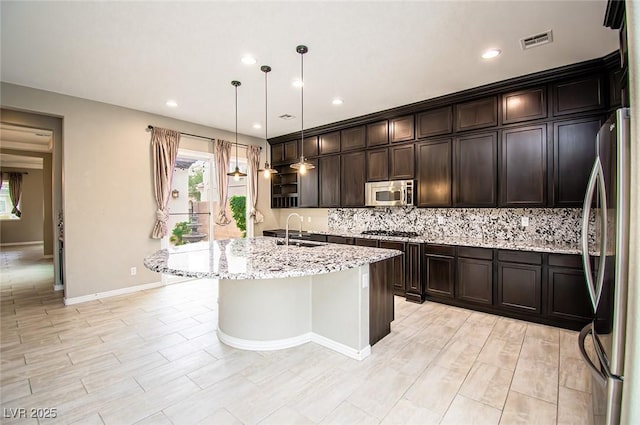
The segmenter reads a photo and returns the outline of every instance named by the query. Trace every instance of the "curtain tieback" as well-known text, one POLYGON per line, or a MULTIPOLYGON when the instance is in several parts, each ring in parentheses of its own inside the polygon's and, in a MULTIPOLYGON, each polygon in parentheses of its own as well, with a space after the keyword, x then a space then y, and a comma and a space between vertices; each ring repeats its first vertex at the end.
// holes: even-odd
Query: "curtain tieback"
POLYGON ((156 212, 156 219, 161 222, 163 222, 163 223, 167 221, 169 217, 168 213, 164 210, 160 209, 157 209, 156 212))
POLYGON ((256 208, 251 208, 249 215, 249 218, 253 219, 255 223, 259 223, 263 221, 265 219, 264 218, 263 214, 259 212, 256 208))

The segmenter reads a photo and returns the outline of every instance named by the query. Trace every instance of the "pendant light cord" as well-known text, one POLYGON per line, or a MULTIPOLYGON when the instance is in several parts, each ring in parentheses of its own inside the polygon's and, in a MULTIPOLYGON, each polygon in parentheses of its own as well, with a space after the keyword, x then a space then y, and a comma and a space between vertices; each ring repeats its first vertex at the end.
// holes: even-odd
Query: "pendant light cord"
MULTIPOLYGON (((265 82, 265 132, 266 164, 270 164, 269 157, 268 140, 267 142, 268 136, 268 112, 267 81, 267 77, 268 71, 264 70, 265 82)), ((268 166, 271 167, 271 165, 268 166)))
POLYGON ((304 53, 301 53, 301 110, 301 156, 303 162, 304 160, 304 53))
POLYGON ((238 125, 238 98, 237 91, 238 87, 236 84, 235 89, 235 128, 236 160, 236 169, 238 169, 238 129, 237 131, 238 125))

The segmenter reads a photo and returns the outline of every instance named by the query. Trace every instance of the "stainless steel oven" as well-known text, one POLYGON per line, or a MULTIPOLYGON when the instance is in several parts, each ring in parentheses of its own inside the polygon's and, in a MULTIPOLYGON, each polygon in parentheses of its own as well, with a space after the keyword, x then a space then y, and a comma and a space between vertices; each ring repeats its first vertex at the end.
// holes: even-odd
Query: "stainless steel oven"
POLYGON ((365 184, 365 206, 403 206, 414 205, 414 180, 396 180, 394 181, 371 182, 365 184))

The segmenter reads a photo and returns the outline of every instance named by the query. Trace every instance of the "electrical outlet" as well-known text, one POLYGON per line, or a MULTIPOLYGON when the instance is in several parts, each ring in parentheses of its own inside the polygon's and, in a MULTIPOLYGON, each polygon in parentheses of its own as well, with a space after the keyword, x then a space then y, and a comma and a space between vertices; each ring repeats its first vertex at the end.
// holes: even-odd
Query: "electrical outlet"
POLYGON ((443 217, 439 215, 437 217, 437 224, 444 224, 445 222, 444 217, 443 217))
POLYGON ((137 268, 135 267, 131 267, 130 272, 131 276, 135 276, 137 273, 137 268))
POLYGON ((311 216, 308 216, 307 218, 307 222, 310 223, 311 223, 311 216))
POLYGON ((529 217, 528 217, 525 216, 521 218, 521 226, 523 227, 525 227, 529 226, 529 217))

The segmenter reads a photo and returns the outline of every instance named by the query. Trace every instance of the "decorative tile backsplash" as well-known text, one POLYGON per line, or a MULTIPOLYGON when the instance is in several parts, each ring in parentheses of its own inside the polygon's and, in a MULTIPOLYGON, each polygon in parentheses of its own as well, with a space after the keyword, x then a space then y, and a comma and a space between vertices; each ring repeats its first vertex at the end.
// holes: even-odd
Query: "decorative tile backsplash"
POLYGON ((392 208, 364 208, 356 209, 350 208, 328 209, 328 226, 330 231, 359 232, 366 230, 391 230, 414 231, 420 234, 436 238, 450 237, 475 239, 516 241, 535 240, 553 243, 579 244, 582 208, 497 208, 491 209, 481 208, 449 208, 427 209, 411 207, 394 207, 392 208), (529 219, 529 225, 524 227, 521 220, 525 217, 529 219))

